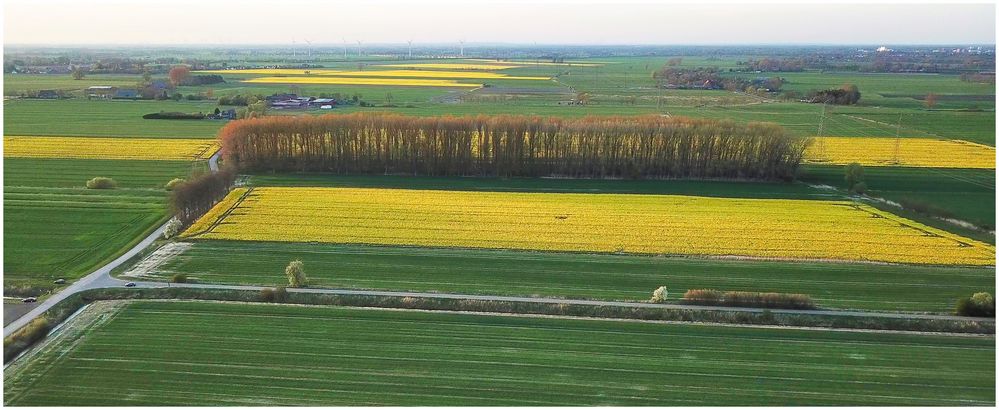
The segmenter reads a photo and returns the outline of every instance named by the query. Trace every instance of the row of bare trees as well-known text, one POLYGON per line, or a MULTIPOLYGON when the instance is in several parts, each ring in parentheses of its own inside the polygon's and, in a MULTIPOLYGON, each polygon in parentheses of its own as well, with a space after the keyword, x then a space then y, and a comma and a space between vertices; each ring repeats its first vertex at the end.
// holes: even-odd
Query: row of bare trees
POLYGON ((441 176, 550 176, 600 178, 724 178, 793 179, 807 142, 804 138, 790 136, 778 125, 759 123, 742 124, 726 121, 654 116, 616 117, 591 117, 569 119, 529 116, 416 117, 381 113, 354 113, 311 116, 258 118, 231 122, 220 133, 225 161, 245 170, 275 171, 330 172, 345 174, 407 174, 441 176))
POLYGON ((169 202, 171 213, 177 217, 183 225, 188 225, 212 208, 216 203, 226 196, 233 186, 236 175, 236 171, 229 166, 216 172, 210 172, 197 175, 186 181, 180 183, 172 188, 169 202))

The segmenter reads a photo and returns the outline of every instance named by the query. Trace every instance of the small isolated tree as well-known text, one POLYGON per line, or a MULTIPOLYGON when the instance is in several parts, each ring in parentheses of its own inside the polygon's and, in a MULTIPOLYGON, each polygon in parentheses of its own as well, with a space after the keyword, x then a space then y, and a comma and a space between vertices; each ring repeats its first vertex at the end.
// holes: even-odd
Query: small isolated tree
POLYGON ((165 185, 165 190, 170 191, 174 190, 178 185, 184 182, 185 182, 185 180, 181 178, 175 178, 171 180, 165 185))
POLYGON ((927 109, 932 109, 936 106, 938 98, 937 94, 932 93, 928 93, 930 94, 927 94, 924 100, 924 104, 927 109))
POLYGON ((307 279, 304 268, 304 263, 299 260, 294 260, 286 267, 285 274, 288 278, 289 286, 294 287, 303 287, 307 285, 307 279))
POLYGON ((116 187, 116 183, 113 179, 105 177, 96 177, 91 179, 86 182, 86 188, 91 189, 113 189, 116 187))
POLYGON ((651 301, 653 303, 665 303, 668 297, 668 291, 666 286, 661 286, 653 291, 651 301))
MULTIPOLYGON (((864 183, 864 170, 863 166, 855 162, 846 166, 845 171, 845 180, 848 189, 853 193, 858 184, 864 183)), ((862 187, 866 190, 866 184, 862 187)))
POLYGON ((74 67, 71 73, 72 78, 75 80, 80 80, 84 79, 86 73, 83 69, 78 67, 74 67))
POLYGON ((987 292, 978 292, 971 296, 970 298, 966 297, 959 299, 956 308, 956 314, 964 316, 991 317, 995 317, 995 301, 993 296, 987 292))
POLYGON ((175 217, 168 222, 166 227, 163 233, 163 238, 168 239, 172 238, 179 234, 182 227, 182 224, 180 220, 175 217))
POLYGON ((186 66, 176 66, 171 68, 168 74, 170 81, 173 85, 180 85, 187 80, 190 76, 190 68, 186 66))
POLYGON ((174 274, 171 278, 171 282, 174 283, 187 283, 188 281, 188 277, 186 274, 182 273, 176 273, 178 274, 174 274))

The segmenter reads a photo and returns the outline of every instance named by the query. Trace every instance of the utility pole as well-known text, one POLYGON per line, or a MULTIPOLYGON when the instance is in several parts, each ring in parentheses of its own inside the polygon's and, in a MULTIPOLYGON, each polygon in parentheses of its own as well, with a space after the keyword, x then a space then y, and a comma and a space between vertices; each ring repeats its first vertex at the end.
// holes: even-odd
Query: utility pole
POLYGON ((818 129, 817 136, 822 136, 824 132, 824 122, 826 114, 826 110, 827 104, 823 103, 822 109, 818 126, 818 129))
MULTIPOLYGON (((823 103, 822 109, 819 122, 817 134, 818 138, 822 136, 824 132, 824 124, 826 113, 827 104, 823 103)), ((825 158, 824 140, 823 142, 821 138, 818 141, 818 150, 820 158, 825 158)))
POLYGON ((900 128, 902 117, 902 113, 899 113, 898 121, 897 121, 895 137, 894 158, 894 163, 899 166, 900 162, 900 128))

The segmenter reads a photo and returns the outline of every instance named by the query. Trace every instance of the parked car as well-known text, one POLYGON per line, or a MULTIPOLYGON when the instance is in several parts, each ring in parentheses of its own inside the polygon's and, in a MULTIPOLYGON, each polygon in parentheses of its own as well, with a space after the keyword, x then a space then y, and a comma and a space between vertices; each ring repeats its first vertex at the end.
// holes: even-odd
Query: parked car
POLYGON ((125 284, 125 287, 134 287, 137 285, 133 282, 129 282, 125 284))
POLYGON ((53 281, 54 284, 65 284, 67 280, 60 278, 53 281))
POLYGON ((24 303, 33 303, 37 302, 37 298, 35 297, 27 297, 20 300, 24 303))

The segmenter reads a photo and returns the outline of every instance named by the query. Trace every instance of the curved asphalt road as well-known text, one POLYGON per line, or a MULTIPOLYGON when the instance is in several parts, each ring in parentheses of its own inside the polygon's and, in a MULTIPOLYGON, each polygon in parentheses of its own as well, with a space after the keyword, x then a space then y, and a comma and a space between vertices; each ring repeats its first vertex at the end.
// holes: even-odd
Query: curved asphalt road
MULTIPOLYGON (((758 308, 672 304, 656 304, 652 303, 530 297, 455 294, 420 292, 378 291, 321 288, 289 288, 289 292, 319 294, 428 298, 540 303, 635 308, 657 308, 712 311, 749 312, 758 313, 768 309, 758 308)), ((119 257, 50 297, 22 316, 4 327, 4 338, 42 314, 59 302, 78 292, 91 289, 122 287, 128 282, 110 277, 110 272, 152 244, 156 239, 160 238, 167 225, 165 224, 154 231, 135 246, 119 257)), ((928 319, 961 320, 984 322, 994 322, 995 318, 980 318, 945 315, 834 310, 815 310, 769 309, 772 313, 846 317, 891 318, 898 319, 928 319)), ((256 291, 270 287, 258 286, 202 284, 187 283, 181 284, 173 284, 160 282, 136 282, 136 288, 161 288, 170 287, 201 288, 256 291)), ((210 168, 213 172, 218 170, 218 152, 209 159, 210 168)))

